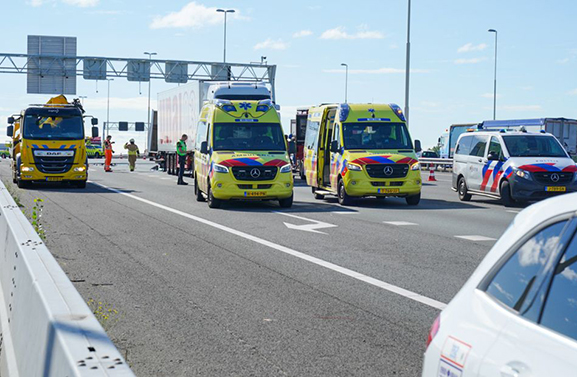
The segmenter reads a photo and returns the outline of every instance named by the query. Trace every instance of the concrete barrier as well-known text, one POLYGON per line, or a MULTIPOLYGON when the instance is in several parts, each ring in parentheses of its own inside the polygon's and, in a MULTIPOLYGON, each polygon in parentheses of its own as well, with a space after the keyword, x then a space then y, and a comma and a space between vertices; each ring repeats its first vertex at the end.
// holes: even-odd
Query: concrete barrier
POLYGON ((68 376, 135 376, 87 305, 12 198, 4 185, 0 181, 0 373, 1 377, 68 376))

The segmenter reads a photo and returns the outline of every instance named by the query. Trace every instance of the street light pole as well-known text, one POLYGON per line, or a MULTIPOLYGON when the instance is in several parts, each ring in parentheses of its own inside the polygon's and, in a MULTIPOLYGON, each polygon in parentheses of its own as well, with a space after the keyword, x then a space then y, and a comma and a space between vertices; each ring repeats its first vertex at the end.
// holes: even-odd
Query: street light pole
MULTIPOLYGON (((147 110, 148 115, 147 120, 147 127, 150 128, 150 119, 151 111, 150 107, 151 93, 151 80, 149 77, 148 88, 148 112, 147 110)), ((149 56, 149 60, 151 60, 152 56, 157 55, 157 53, 153 52, 152 53, 148 52, 144 52, 144 54, 149 56)))
POLYGON ((342 64, 340 65, 345 67, 345 103, 347 103, 348 91, 348 64, 344 63, 340 63, 342 64))
POLYGON ((109 107, 110 93, 110 81, 114 81, 114 79, 107 79, 107 119, 106 123, 105 132, 103 132, 103 137, 107 137, 108 136, 109 122, 109 113, 110 105, 109 107))
POLYGON ((405 114, 407 129, 409 126, 409 92, 410 70, 410 32, 411 10, 411 0, 408 0, 408 11, 407 32, 406 55, 405 83, 405 114))
POLYGON ((227 13, 233 13, 236 11, 233 9, 217 9, 217 13, 218 12, 224 13, 224 47, 223 62, 226 63, 226 49, 227 23, 227 13))
POLYGON ((497 119, 496 118, 496 112, 497 84, 497 50, 498 34, 497 30, 493 29, 489 29, 488 32, 496 33, 495 34, 495 47, 494 68, 494 97, 493 116, 493 120, 497 119))

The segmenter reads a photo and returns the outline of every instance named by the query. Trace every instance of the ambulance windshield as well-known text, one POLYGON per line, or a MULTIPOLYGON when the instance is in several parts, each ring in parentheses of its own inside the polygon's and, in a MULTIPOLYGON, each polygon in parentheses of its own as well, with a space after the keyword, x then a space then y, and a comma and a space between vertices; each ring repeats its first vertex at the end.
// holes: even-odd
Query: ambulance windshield
POLYGON ((404 123, 363 122, 356 123, 343 123, 344 148, 349 150, 354 149, 413 149, 411 140, 404 123))
POLYGON ((240 122, 238 123, 214 123, 213 148, 216 151, 222 150, 241 151, 286 151, 285 141, 281 125, 278 123, 248 123, 240 122))
POLYGON ((567 157, 567 155, 557 140, 552 136, 528 135, 511 135, 509 136, 503 136, 507 149, 511 157, 567 157))

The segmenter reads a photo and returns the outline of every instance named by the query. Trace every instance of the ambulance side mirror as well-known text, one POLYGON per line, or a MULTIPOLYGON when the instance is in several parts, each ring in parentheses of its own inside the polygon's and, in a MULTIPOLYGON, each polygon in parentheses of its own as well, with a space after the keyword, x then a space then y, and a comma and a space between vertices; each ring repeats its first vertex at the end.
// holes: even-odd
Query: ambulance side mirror
POLYGON ((7 136, 9 137, 13 137, 14 131, 14 127, 15 126, 11 125, 7 127, 7 136))
POLYGON ((421 143, 420 140, 415 140, 414 145, 415 143, 415 152, 417 152, 418 153, 422 151, 421 143))
POLYGON ((203 141, 201 144, 200 149, 200 153, 203 154, 207 154, 208 152, 208 145, 207 141, 203 141))
POLYGON ((336 153, 339 152, 338 141, 336 140, 332 140, 330 146, 330 152, 336 153))
POLYGON ((92 138, 97 138, 99 133, 99 131, 98 127, 92 127, 91 130, 92 134, 92 138))

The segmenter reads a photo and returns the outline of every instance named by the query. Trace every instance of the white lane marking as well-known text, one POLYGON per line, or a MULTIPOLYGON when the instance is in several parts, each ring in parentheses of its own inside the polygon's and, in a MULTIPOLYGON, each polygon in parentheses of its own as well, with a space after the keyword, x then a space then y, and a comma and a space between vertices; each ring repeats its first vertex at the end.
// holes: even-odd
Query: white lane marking
POLYGON ((472 241, 494 241, 497 239, 478 235, 457 235, 454 237, 472 241))
POLYGON ((358 214, 358 212, 352 211, 332 211, 334 212, 330 212, 334 214, 345 215, 354 214, 358 214))
POLYGON ((283 222, 286 227, 290 229, 298 230, 316 233, 327 234, 316 229, 322 229, 326 228, 337 227, 337 225, 327 223, 316 220, 310 219, 292 214, 287 213, 283 212, 273 211, 273 213, 291 217, 302 220, 308 221, 314 223, 312 224, 296 225, 291 223, 283 222))
POLYGON ((340 266, 292 249, 249 234, 214 222, 194 215, 189 214, 173 208, 117 190, 95 182, 92 183, 108 190, 142 202, 150 205, 204 224, 243 238, 284 253, 326 268, 361 281, 407 298, 434 308, 441 310, 445 309, 447 305, 441 302, 408 290, 340 266))
POLYGON ((173 180, 173 178, 163 177, 163 178, 160 179, 164 180, 173 180))
POLYGON ((412 226, 419 225, 416 223, 408 222, 404 221, 384 221, 385 224, 393 225, 398 226, 412 226))

